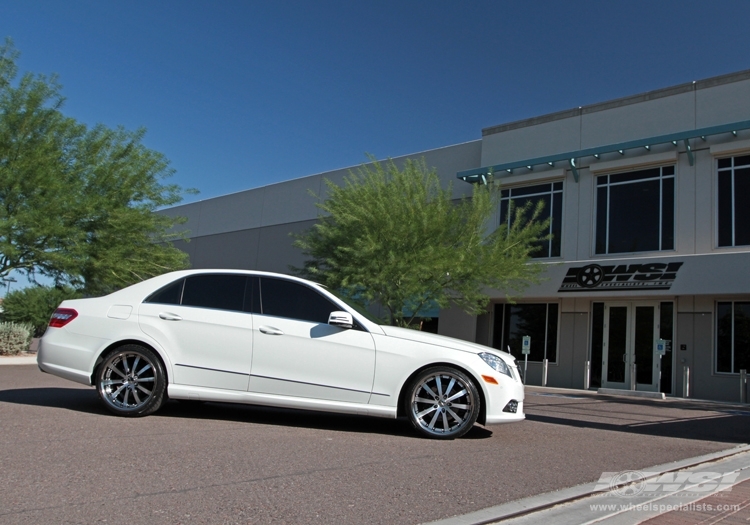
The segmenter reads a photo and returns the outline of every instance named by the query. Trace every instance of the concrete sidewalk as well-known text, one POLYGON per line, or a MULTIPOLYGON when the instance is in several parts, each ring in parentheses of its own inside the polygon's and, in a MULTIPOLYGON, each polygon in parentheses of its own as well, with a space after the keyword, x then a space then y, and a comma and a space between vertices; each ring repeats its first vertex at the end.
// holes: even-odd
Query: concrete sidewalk
POLYGON ((24 354, 12 356, 0 356, 0 365, 37 365, 36 357, 36 353, 27 353, 29 354, 24 354))
POLYGON ((532 525, 540 523, 553 523, 557 525, 575 525, 599 523, 609 525, 628 525, 642 523, 653 525, 664 525, 702 523, 747 523, 750 519, 750 446, 746 445, 724 451, 637 471, 627 471, 632 476, 613 476, 604 483, 600 481, 527 498, 460 516, 433 522, 429 525, 480 525, 500 523, 507 525, 532 525), (671 483, 661 481, 670 478, 671 483))

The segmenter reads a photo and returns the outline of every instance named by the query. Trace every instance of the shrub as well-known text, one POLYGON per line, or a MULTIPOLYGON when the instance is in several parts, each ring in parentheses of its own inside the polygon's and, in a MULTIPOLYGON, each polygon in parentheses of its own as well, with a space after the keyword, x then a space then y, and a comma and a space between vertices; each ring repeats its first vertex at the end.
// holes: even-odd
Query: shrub
POLYGON ((0 355, 16 355, 20 353, 28 352, 33 332, 33 327, 29 324, 19 324, 11 322, 0 322, 0 355))
POLYGON ((38 337, 42 335, 46 329, 51 315, 60 303, 64 300, 79 297, 81 293, 70 287, 58 287, 34 286, 11 292, 3 299, 3 321, 28 324, 32 326, 33 335, 38 337))

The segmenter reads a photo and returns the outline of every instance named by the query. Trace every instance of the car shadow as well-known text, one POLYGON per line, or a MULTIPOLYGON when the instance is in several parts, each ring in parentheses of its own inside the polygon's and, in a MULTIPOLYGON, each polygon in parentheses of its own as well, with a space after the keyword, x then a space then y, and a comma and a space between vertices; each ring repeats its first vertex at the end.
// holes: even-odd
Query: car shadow
MULTIPOLYGON (((358 433, 373 433, 410 438, 422 438, 416 432, 406 418, 393 419, 368 416, 281 408, 228 403, 169 401, 154 415, 158 417, 167 417, 229 421, 289 427, 302 428, 358 433)), ((491 431, 476 424, 462 439, 485 439, 493 436, 491 431)))
POLYGON ((742 415, 733 415, 729 414, 710 417, 698 417, 676 421, 664 421, 649 423, 641 423, 630 425, 621 425, 533 414, 527 414, 527 420, 544 423, 580 428, 586 428, 644 435, 732 443, 742 444, 750 442, 750 417, 742 415))
MULTIPOLYGON (((421 438, 405 418, 393 419, 375 417, 238 404, 168 400, 156 413, 148 417, 199 419, 336 431, 341 432, 379 434, 410 438, 421 438)), ((93 389, 69 388, 30 388, 7 390, 0 390, 0 402, 69 410, 90 414, 117 417, 108 412, 93 389)), ((492 431, 476 424, 462 439, 486 439, 492 437, 492 431)))
POLYGON ((553 404, 527 403, 525 408, 527 420, 578 428, 587 428, 645 435, 733 443, 748 443, 750 439, 750 411, 746 405, 723 404, 694 400, 673 400, 663 401, 624 399, 618 397, 600 396, 553 404), (674 413, 675 409, 682 410, 686 413, 674 413))
POLYGON ((5 390, 0 390, 0 402, 33 406, 63 409, 92 414, 106 414, 107 412, 93 389, 75 388, 44 387, 40 388, 29 388, 5 390))

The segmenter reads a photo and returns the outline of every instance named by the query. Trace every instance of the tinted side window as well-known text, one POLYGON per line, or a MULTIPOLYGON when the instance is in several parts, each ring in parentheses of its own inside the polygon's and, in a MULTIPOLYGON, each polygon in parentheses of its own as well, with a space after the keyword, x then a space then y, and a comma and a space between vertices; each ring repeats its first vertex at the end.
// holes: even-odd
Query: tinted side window
POLYGON ((221 274, 208 274, 204 275, 194 275, 186 279, 181 305, 228 310, 243 311, 243 306, 247 277, 243 275, 221 274))
POLYGON ((158 290, 145 299, 144 303, 174 304, 179 305, 181 300, 183 287, 184 279, 180 279, 158 290))
POLYGON ((273 278, 261 278, 261 294, 262 314, 266 315, 290 318, 319 323, 327 323, 330 312, 340 310, 339 306, 333 303, 313 289, 299 283, 273 278))

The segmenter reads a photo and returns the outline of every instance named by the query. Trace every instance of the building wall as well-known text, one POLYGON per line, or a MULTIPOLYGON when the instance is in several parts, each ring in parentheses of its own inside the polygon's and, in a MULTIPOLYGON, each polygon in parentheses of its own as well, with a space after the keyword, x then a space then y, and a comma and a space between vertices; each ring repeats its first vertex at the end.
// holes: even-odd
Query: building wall
MULTIPOLYGON (((315 222, 320 210, 316 207, 317 197, 327 195, 326 180, 340 185, 352 169, 347 168, 192 203, 167 209, 160 212, 172 216, 187 217, 187 223, 180 226, 179 230, 187 230, 189 242, 181 242, 176 245, 189 254, 192 268, 222 268, 249 269, 288 273, 291 267, 300 267, 305 260, 301 251, 293 246, 294 235, 309 229, 315 222)), ((398 164, 409 158, 424 158, 429 167, 434 167, 444 185, 452 184, 455 198, 470 194, 470 186, 456 181, 455 173, 467 167, 478 167, 480 162, 481 140, 465 143, 393 159, 398 164)))
MULTIPOLYGON (((639 148, 578 159, 579 182, 564 163, 550 167, 535 166, 533 170, 515 169, 512 174, 494 173, 506 187, 521 187, 546 181, 563 180, 564 199, 562 257, 550 260, 546 282, 529 288, 519 302, 555 302, 560 304, 557 362, 549 364, 547 385, 577 388, 583 387, 586 362, 591 356, 591 310, 593 302, 648 300, 674 301, 677 312, 672 354, 664 358, 672 359, 675 393, 682 394, 683 367, 689 367, 691 397, 738 401, 739 395, 738 375, 715 372, 715 307, 717 300, 749 300, 750 284, 746 270, 750 246, 717 248, 717 189, 716 158, 733 154, 750 154, 750 132, 741 129, 736 135, 724 133, 691 140, 692 165, 684 143, 655 145, 648 150, 639 148), (675 165, 675 250, 598 256, 594 251, 596 203, 596 176, 664 165, 675 165), (679 285, 664 291, 560 294, 557 289, 568 268, 594 263, 605 265, 650 260, 661 262, 666 257, 685 262, 679 285)), ((750 119, 750 73, 744 72, 491 128, 483 130, 482 166, 490 166, 659 136, 750 119)), ((529 363, 528 383, 541 384, 541 363, 529 363)), ((503 294, 498 290, 495 300, 503 301, 503 294)), ((491 318, 485 322, 492 328, 491 318)))
MULTIPOLYGON (((684 141, 608 151, 599 156, 576 156, 579 181, 566 162, 493 173, 506 189, 563 180, 562 244, 560 257, 539 261, 547 264, 546 280, 527 289, 517 302, 558 304, 557 358, 548 368, 548 386, 583 388, 592 346, 593 306, 594 302, 631 301, 673 301, 675 325, 672 353, 666 357, 673 365, 672 393, 682 395, 683 367, 689 367, 691 397, 736 401, 740 395, 737 375, 715 373, 716 301, 733 299, 750 300, 750 246, 717 248, 717 191, 716 158, 737 154, 750 154, 750 130, 739 129, 736 136, 726 132, 689 140, 693 162, 684 141), (603 175, 666 165, 675 165, 675 245, 673 250, 607 255, 595 254, 596 178, 603 175), (569 272, 586 265, 631 265, 651 262, 683 264, 671 287, 661 290, 625 290, 602 293, 598 290, 563 290, 561 284, 569 272)), ((424 157, 429 167, 435 167, 444 184, 453 184, 454 198, 470 195, 471 185, 455 180, 459 171, 562 154, 709 127, 750 120, 750 70, 492 127, 482 130, 482 139, 394 159, 397 164, 409 158, 424 157)), ((326 197, 325 178, 339 185, 350 169, 343 169, 171 208, 161 213, 187 217, 190 242, 181 244, 195 268, 223 267, 286 272, 304 262, 301 252, 292 246, 294 235, 311 227, 317 218, 316 197, 326 197)), ((488 314, 472 318, 454 307, 440 312, 439 333, 491 345, 495 342, 494 313, 505 301, 504 291, 489 291, 493 303, 488 314)), ((542 363, 529 362, 527 383, 541 384, 542 363)))

